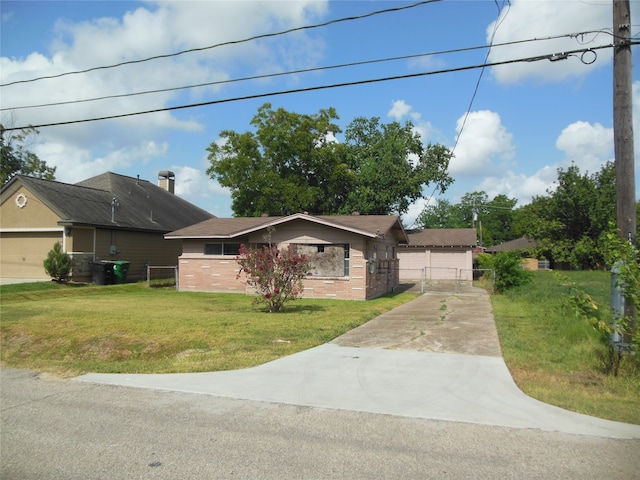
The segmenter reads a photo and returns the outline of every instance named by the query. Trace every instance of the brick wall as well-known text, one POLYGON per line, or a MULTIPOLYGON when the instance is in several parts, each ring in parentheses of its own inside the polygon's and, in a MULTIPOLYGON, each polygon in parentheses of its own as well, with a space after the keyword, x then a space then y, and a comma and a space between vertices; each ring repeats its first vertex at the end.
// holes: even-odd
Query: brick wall
POLYGON ((180 258, 179 263, 179 283, 181 291, 220 292, 229 292, 246 293, 246 288, 245 282, 240 279, 235 279, 239 270, 239 266, 233 257, 225 258, 217 258, 208 256, 197 258, 198 257, 180 258))
MULTIPOLYGON (((352 242, 350 246, 349 276, 332 278, 324 277, 309 277, 304 280, 304 288, 302 296, 308 298, 332 298, 356 300, 365 300, 375 298, 386 293, 399 283, 398 272, 398 260, 375 260, 374 274, 369 272, 369 263, 363 252, 365 242, 352 242)), ((238 279, 239 266, 233 256, 224 257, 220 256, 203 255, 203 244, 191 241, 183 243, 183 253, 179 260, 179 283, 181 291, 218 292, 254 294, 254 290, 246 285, 246 278, 244 274, 238 279)))

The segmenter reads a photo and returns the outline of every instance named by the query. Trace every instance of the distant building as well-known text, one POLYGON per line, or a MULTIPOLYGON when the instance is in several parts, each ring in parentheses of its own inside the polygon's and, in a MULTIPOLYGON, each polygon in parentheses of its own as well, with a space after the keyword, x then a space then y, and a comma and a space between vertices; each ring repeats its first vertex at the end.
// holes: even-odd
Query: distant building
POLYGON ((407 243, 399 245, 400 277, 401 281, 432 280, 472 280, 473 260, 473 255, 477 245, 477 236, 475 228, 463 228, 459 229, 427 229, 409 233, 407 243))
POLYGON ((536 247, 537 244, 535 240, 530 239, 526 237, 522 237, 517 239, 501 243, 501 244, 486 248, 484 253, 500 253, 498 252, 517 250, 526 251, 536 247))
POLYGON ((526 270, 544 270, 549 269, 550 263, 548 260, 529 257, 527 256, 529 252, 537 246, 537 241, 524 237, 520 237, 520 238, 502 243, 485 249, 485 253, 494 254, 507 251, 520 251, 523 257, 521 262, 526 270))

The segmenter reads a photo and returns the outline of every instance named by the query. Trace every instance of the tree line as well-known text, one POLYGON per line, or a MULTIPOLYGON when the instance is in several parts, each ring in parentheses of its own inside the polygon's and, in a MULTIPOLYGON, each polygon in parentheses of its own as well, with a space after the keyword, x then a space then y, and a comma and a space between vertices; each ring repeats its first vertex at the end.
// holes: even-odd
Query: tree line
MULTIPOLYGON (((557 169, 557 179, 544 195, 535 196, 529 204, 516 208, 517 200, 500 194, 490 200, 484 191, 465 194, 459 203, 453 204, 447 200, 438 200, 422 212, 417 222, 420 228, 459 228, 475 226, 484 246, 492 246, 522 237, 526 237, 536 241, 536 246, 530 253, 539 258, 545 258, 557 264, 562 263, 573 268, 593 269, 605 267, 605 256, 608 245, 608 234, 616 230, 616 202, 615 171, 613 162, 607 162, 596 173, 581 172, 578 166, 574 164, 565 169, 557 169)), ((640 213, 640 203, 636 215, 640 213)))
MULTIPOLYGON (((340 118, 334 108, 322 109, 314 114, 299 114, 264 103, 250 122, 252 131, 222 130, 219 140, 208 146, 208 175, 231 191, 233 216, 285 215, 303 212, 315 215, 328 214, 405 215, 412 203, 423 197, 425 188, 443 194, 454 181, 448 172, 452 151, 440 144, 423 144, 411 121, 384 123, 378 118, 356 117, 346 128, 340 142, 335 137, 343 133, 336 121, 340 118)), ((606 235, 615 230, 616 214, 615 166, 609 161, 596 173, 581 172, 577 165, 557 169, 557 182, 542 195, 537 196, 527 205, 517 206, 517 200, 501 194, 490 199, 485 191, 466 193, 457 204, 441 197, 423 210, 416 222, 417 228, 476 228, 482 245, 489 247, 522 237, 536 240, 535 256, 579 268, 600 268, 605 265, 606 235)), ((1 184, 5 183, 16 174, 25 174, 54 180, 55 167, 50 167, 29 150, 27 140, 38 132, 31 128, 9 135, 1 126, 1 184)))

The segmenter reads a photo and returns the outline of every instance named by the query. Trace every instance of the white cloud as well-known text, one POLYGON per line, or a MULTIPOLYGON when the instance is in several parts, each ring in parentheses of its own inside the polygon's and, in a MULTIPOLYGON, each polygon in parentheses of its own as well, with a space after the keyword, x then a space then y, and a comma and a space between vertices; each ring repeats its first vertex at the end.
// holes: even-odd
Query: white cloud
POLYGON ((428 121, 422 121, 422 114, 414 111, 412 106, 406 103, 405 100, 397 100, 393 102, 392 108, 388 111, 387 116, 388 116, 399 122, 406 117, 409 117, 413 125, 413 131, 419 135, 423 142, 426 142, 427 140, 434 132, 432 124, 428 121))
POLYGON ((404 100, 395 100, 392 107, 387 114, 388 116, 393 118, 398 121, 409 114, 412 110, 412 106, 408 105, 404 100))
MULTIPOLYGON (((264 1, 258 2, 150 2, 120 17, 104 17, 82 22, 58 21, 47 53, 34 52, 23 58, 0 57, 0 81, 4 83, 107 65, 231 41, 311 23, 327 11, 327 1, 308 0, 295 2, 264 1)), ((253 42, 205 50, 161 60, 22 84, 3 88, 3 108, 61 102, 117 95, 228 79, 243 66, 252 68, 252 74, 258 66, 267 65, 275 71, 310 65, 322 55, 323 45, 302 33, 253 42)), ((49 165, 58 166, 56 176, 63 181, 75 181, 109 170, 115 170, 163 156, 168 146, 149 150, 148 145, 163 145, 170 130, 197 131, 203 126, 195 119, 165 111, 146 115, 76 124, 68 128, 43 128, 38 138, 38 153, 49 165)), ((165 92, 48 107, 15 110, 15 126, 54 123, 160 109, 203 96, 207 97, 225 87, 217 86, 193 91, 165 92)))
POLYGON ((409 228, 413 227, 415 222, 422 212, 426 207, 435 203, 436 200, 433 196, 428 198, 421 198, 416 201, 409 206, 407 213, 402 216, 402 224, 409 228))
POLYGON ((173 165, 172 168, 176 176, 175 193, 181 197, 190 198, 203 198, 211 194, 228 194, 229 190, 222 187, 214 181, 201 170, 188 166, 183 166, 173 165))
POLYGON ((465 116, 460 117, 457 122, 457 129, 459 136, 453 159, 451 160, 449 171, 455 177, 486 175, 496 160, 503 162, 513 159, 515 151, 512 141, 513 135, 502 125, 500 116, 495 112, 483 110, 469 113, 465 121, 465 116))
POLYGON ((518 200, 518 206, 526 205, 531 202, 532 198, 535 196, 545 195, 547 190, 557 178, 557 171, 556 167, 550 166, 546 166, 541 169, 531 176, 527 176, 521 173, 516 173, 511 170, 506 170, 502 176, 487 176, 475 190, 486 192, 489 198, 491 199, 500 194, 505 195, 509 198, 514 198, 518 200))
MULTIPOLYGON (((494 40, 495 44, 532 39, 542 39, 553 36, 610 28, 612 24, 611 2, 596 2, 541 0, 512 0, 509 6, 504 7, 498 21, 499 25, 494 40)), ((578 58, 572 57, 566 60, 552 62, 545 60, 534 62, 521 62, 493 68, 492 73, 499 82, 510 84, 529 78, 546 81, 556 81, 579 75, 585 75, 594 69, 609 63, 610 56, 603 50, 598 53, 598 59, 593 65, 585 65, 578 58)), ((489 57, 489 62, 504 61, 558 53, 583 48, 583 46, 596 46, 609 44, 612 38, 606 33, 588 34, 583 37, 542 40, 493 48, 489 57)), ((489 41, 495 27, 495 22, 487 27, 487 40, 489 41)))
POLYGON ((573 162, 579 167, 582 173, 599 171, 603 163, 613 159, 613 129, 603 127, 600 123, 593 124, 582 121, 578 121, 566 127, 561 133, 556 142, 556 147, 560 150, 565 153, 568 163, 573 162))
POLYGON ((445 61, 443 56, 433 55, 429 56, 423 56, 409 60, 409 65, 411 69, 418 70, 434 70, 445 69, 447 66, 447 62, 445 61))
POLYGON ((229 202, 231 195, 230 190, 221 186, 217 181, 213 180, 202 170, 188 166, 173 165, 171 169, 175 174, 175 194, 186 200, 203 208, 218 216, 225 216, 229 215, 221 211, 220 204, 225 205, 229 202))
POLYGON ((157 143, 153 141, 143 141, 138 144, 108 151, 104 156, 93 158, 90 150, 63 143, 51 142, 38 143, 33 150, 39 158, 46 159, 47 165, 56 167, 56 180, 67 183, 75 183, 108 171, 116 172, 121 169, 127 168, 138 162, 147 163, 156 158, 164 157, 168 149, 168 143, 157 143))
POLYGON ((547 190, 552 189, 557 177, 558 168, 566 168, 573 163, 577 165, 582 173, 594 173, 600 170, 604 163, 613 159, 613 129, 604 127, 599 123, 593 124, 582 121, 577 121, 564 128, 557 138, 556 145, 557 149, 564 153, 564 159, 553 165, 547 165, 541 168, 532 175, 528 176, 522 173, 517 173, 512 170, 505 170, 502 175, 492 175, 485 178, 476 189, 487 192, 489 199, 501 194, 518 199, 518 205, 524 205, 530 202, 534 196, 547 195, 547 190))

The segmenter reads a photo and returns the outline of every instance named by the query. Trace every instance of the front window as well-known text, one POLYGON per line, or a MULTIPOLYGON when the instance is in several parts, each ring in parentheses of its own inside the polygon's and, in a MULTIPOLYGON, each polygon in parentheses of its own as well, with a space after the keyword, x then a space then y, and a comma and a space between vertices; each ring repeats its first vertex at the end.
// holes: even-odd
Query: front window
POLYGON ((209 243, 204 245, 204 254, 207 255, 231 256, 235 256, 239 255, 240 251, 241 243, 209 243))
POLYGON ((350 249, 348 244, 297 244, 296 247, 300 253, 307 255, 311 260, 311 273, 313 277, 345 277, 349 276, 350 249))

